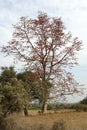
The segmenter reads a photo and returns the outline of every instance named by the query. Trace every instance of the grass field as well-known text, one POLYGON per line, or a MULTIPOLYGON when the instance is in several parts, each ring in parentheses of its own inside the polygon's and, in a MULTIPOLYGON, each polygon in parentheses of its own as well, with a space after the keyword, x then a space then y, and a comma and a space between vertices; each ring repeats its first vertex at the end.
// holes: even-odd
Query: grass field
POLYGON ((31 111, 30 114, 30 116, 26 117, 20 114, 20 115, 15 114, 10 116, 9 119, 11 122, 11 124, 9 123, 7 124, 11 127, 10 125, 13 125, 11 126, 13 127, 8 129, 11 130, 23 130, 21 129, 26 130, 87 130, 87 112, 79 112, 69 111, 65 111, 53 113, 54 112, 49 112, 43 115, 39 115, 35 113, 38 113, 35 111, 31 111), (55 122, 60 122, 58 121, 63 121, 66 128, 67 129, 62 129, 54 128, 56 129, 52 128, 52 127, 55 122), (16 122, 12 124, 12 119, 13 120, 16 122), (15 129, 14 127, 15 125, 15 129))

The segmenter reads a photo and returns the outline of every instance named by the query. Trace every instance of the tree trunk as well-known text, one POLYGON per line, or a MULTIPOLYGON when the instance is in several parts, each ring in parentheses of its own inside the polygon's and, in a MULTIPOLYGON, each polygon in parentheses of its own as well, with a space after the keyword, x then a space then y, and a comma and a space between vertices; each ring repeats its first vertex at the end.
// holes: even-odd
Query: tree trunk
POLYGON ((44 103, 43 101, 42 107, 41 113, 42 111, 42 113, 46 113, 47 109, 47 101, 46 101, 44 103))
POLYGON ((28 116, 28 110, 25 106, 24 111, 24 115, 27 116, 28 116))

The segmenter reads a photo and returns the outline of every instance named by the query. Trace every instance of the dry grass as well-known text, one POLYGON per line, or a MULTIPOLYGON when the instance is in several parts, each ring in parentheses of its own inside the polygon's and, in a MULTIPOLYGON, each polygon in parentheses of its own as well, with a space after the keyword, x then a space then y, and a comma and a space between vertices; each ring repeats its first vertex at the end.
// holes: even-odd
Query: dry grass
POLYGON ((34 111, 32 112, 31 110, 30 115, 29 117, 26 117, 20 114, 21 115, 17 115, 15 114, 10 116, 9 118, 15 117, 14 118, 14 119, 16 123, 16 124, 20 125, 21 130, 23 128, 27 128, 24 130, 36 130, 40 129, 37 127, 40 126, 41 127, 40 130, 42 127, 43 125, 45 128, 45 130, 48 130, 52 128, 54 122, 57 122, 62 119, 63 120, 64 120, 67 127, 67 130, 87 130, 87 112, 74 112, 70 111, 62 112, 50 113, 52 112, 48 113, 47 113, 43 115, 39 115, 35 113, 38 113, 34 111), (39 129, 35 129, 37 128, 39 129))

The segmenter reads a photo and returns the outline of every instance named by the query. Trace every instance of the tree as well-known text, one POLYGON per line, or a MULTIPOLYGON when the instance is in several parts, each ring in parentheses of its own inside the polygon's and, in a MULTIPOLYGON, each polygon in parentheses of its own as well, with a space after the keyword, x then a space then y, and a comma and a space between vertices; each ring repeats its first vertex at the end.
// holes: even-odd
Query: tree
POLYGON ((28 98, 28 94, 24 88, 22 83, 21 81, 17 81, 16 80, 17 84, 13 85, 9 83, 8 83, 2 87, 2 85, 0 85, 0 89, 1 93, 0 91, 1 99, 0 103, 2 110, 2 111, 4 115, 5 116, 6 116, 12 113, 16 112, 20 112, 25 110, 26 106, 28 107, 29 102, 28 98))
MULTIPOLYGON (((40 12, 39 11, 37 18, 38 19, 29 19, 26 17, 21 17, 19 22, 15 25, 14 26, 13 38, 12 39, 8 44, 7 46, 3 46, 1 51, 9 55, 13 55, 15 58, 16 59, 26 63, 26 67, 27 67, 31 69, 35 72, 37 72, 40 79, 44 84, 47 82, 54 84, 53 90, 54 89, 57 88, 57 96, 62 96, 65 94, 71 94, 75 92, 79 92, 77 90, 77 84, 70 72, 67 72, 68 68, 67 70, 68 67, 72 67, 77 64, 77 60, 76 56, 77 52, 81 49, 81 41, 78 40, 78 38, 73 38, 71 34, 71 33, 66 31, 62 21, 61 18, 50 18, 46 13, 40 12)), ((43 103, 42 108, 43 108, 42 112, 44 112, 45 108, 45 104, 46 104, 48 99, 46 98, 43 98, 43 103)), ((43 97, 45 97, 45 95, 47 91, 46 89, 43 89, 43 97)), ((50 93, 51 91, 52 89, 50 89, 50 93)))
POLYGON ((17 78, 18 80, 22 80, 24 82, 24 86, 29 95, 29 99, 31 100, 37 98, 35 97, 39 98, 38 93, 38 89, 37 91, 38 87, 37 89, 37 82, 41 79, 39 79, 37 74, 33 72, 25 70, 24 72, 21 72, 17 74, 17 78))
POLYGON ((1 70, 0 81, 2 84, 6 84, 7 82, 11 82, 12 78, 16 78, 16 73, 13 66, 9 66, 11 67, 1 67, 1 70))
POLYGON ((83 104, 87 104, 87 96, 79 103, 83 104))
POLYGON ((38 99, 40 104, 42 104, 43 100, 43 98, 44 98, 49 97, 50 93, 49 89, 51 88, 52 84, 51 83, 46 81, 44 82, 42 82, 38 76, 39 75, 35 72, 33 72, 25 70, 24 72, 21 72, 17 74, 17 78, 18 80, 22 80, 24 83, 25 88, 26 90, 29 94, 29 98, 31 101, 35 99, 38 99), (45 97, 44 97, 43 93, 45 88, 46 90, 45 97))
POLYGON ((24 112, 27 116, 28 114, 27 110, 29 103, 29 96, 25 88, 24 87, 24 82, 20 80, 17 80, 16 76, 16 72, 14 71, 14 67, 2 67, 2 71, 0 77, 0 106, 4 115, 5 116, 6 116, 11 113, 16 112, 24 111, 24 112), (26 113, 25 113, 25 109, 26 109, 26 113))

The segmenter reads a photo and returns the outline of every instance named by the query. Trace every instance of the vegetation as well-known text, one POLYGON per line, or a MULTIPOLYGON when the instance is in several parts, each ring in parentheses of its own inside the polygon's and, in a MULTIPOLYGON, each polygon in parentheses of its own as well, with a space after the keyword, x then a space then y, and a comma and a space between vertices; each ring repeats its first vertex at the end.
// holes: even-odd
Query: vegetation
POLYGON ((86 104, 87 106, 87 97, 86 97, 80 102, 82 104, 86 104))
MULTIPOLYGON (((84 113, 82 113, 82 111, 87 112, 87 107, 86 103, 84 104, 81 103, 83 102, 76 104, 48 104, 47 108, 48 112, 47 114, 43 115, 40 113, 41 105, 39 104, 30 104, 30 100, 31 101, 35 99, 34 96, 42 98, 39 92, 40 92, 40 88, 38 93, 37 89, 37 82, 35 81, 39 81, 40 84, 40 80, 36 78, 34 73, 29 71, 30 72, 26 71, 21 73, 17 73, 15 72, 14 67, 2 67, 2 71, 0 77, 0 129, 9 130, 52 130, 73 130, 77 129, 82 130, 87 129, 87 127, 85 123, 86 119, 86 114, 84 113), (23 115, 23 110, 25 115, 28 115, 28 108, 29 110, 29 117, 25 118, 23 115), (82 122, 82 124, 79 124, 79 120, 83 121, 82 122), (46 126, 46 121, 48 121, 48 123, 46 126), (16 116, 15 112, 18 113, 16 116), (79 112, 79 114, 75 113, 78 112, 79 112), (74 123, 71 121, 74 120, 74 123), (31 94, 29 93, 34 92, 31 94), (85 121, 82 120, 85 119, 85 121), (32 114, 31 112, 32 109, 32 114), (37 110, 37 115, 36 113, 37 110), (66 121, 68 120, 69 122, 66 121), (32 88, 33 86, 33 90, 32 88)), ((49 87, 49 82, 48 85, 49 87)), ((44 85, 46 88, 45 84, 44 85)))
POLYGON ((66 71, 68 67, 72 67, 77 64, 76 56, 77 52, 81 49, 81 42, 77 39, 79 38, 73 38, 71 34, 71 33, 66 31, 62 21, 61 18, 50 18, 46 13, 40 12, 39 13, 36 19, 29 19, 25 17, 21 17, 19 22, 15 25, 14 26, 15 31, 13 32, 13 36, 11 41, 9 42, 7 46, 3 46, 2 48, 2 52, 6 53, 8 55, 13 55, 15 58, 15 60, 21 61, 25 63, 27 68, 31 70, 36 74, 39 79, 39 81, 37 85, 38 87, 40 97, 42 104, 42 113, 44 113, 47 107, 47 103, 49 99, 56 97, 64 96, 68 94, 78 93, 79 92, 78 88, 77 90, 78 84, 74 79, 71 73, 66 71))
POLYGON ((81 92, 78 87, 79 85, 73 77, 73 75, 68 71, 70 66, 71 68, 77 64, 76 54, 80 51, 82 43, 77 38, 73 38, 70 32, 66 31, 61 18, 54 18, 49 17, 46 13, 40 12, 39 13, 36 19, 29 19, 25 17, 21 17, 18 23, 14 26, 14 30, 12 39, 7 45, 2 47, 2 52, 8 55, 13 55, 15 58, 15 60, 19 60, 25 63, 25 70, 21 72, 16 72, 13 66, 9 67, 2 67, 0 77, 0 129, 7 130, 78 130, 76 129, 83 130, 87 130, 87 97, 77 104, 55 104, 53 101, 57 98, 63 98, 67 95, 81 92), (38 104, 34 104, 31 102, 38 100, 38 104), (27 115, 29 111, 29 116, 27 115), (52 102, 49 101, 52 99, 52 102), (33 111, 33 114, 30 112, 33 111))
POLYGON ((19 112, 24 110, 26 106, 27 109, 28 107, 29 101, 28 94, 24 87, 24 83, 20 80, 17 80, 16 76, 16 72, 15 72, 13 67, 4 67, 3 66, 2 71, 0 78, 0 105, 3 115, 6 116, 11 113, 15 112, 19 112))
POLYGON ((63 111, 60 112, 41 115, 34 115, 32 114, 31 116, 27 117, 23 116, 19 114, 20 115, 16 114, 18 115, 15 114, 11 115, 4 119, 3 123, 2 124, 2 129, 7 130, 86 130, 87 128, 87 113, 83 112, 73 112, 67 111, 69 112, 61 112, 63 111))

